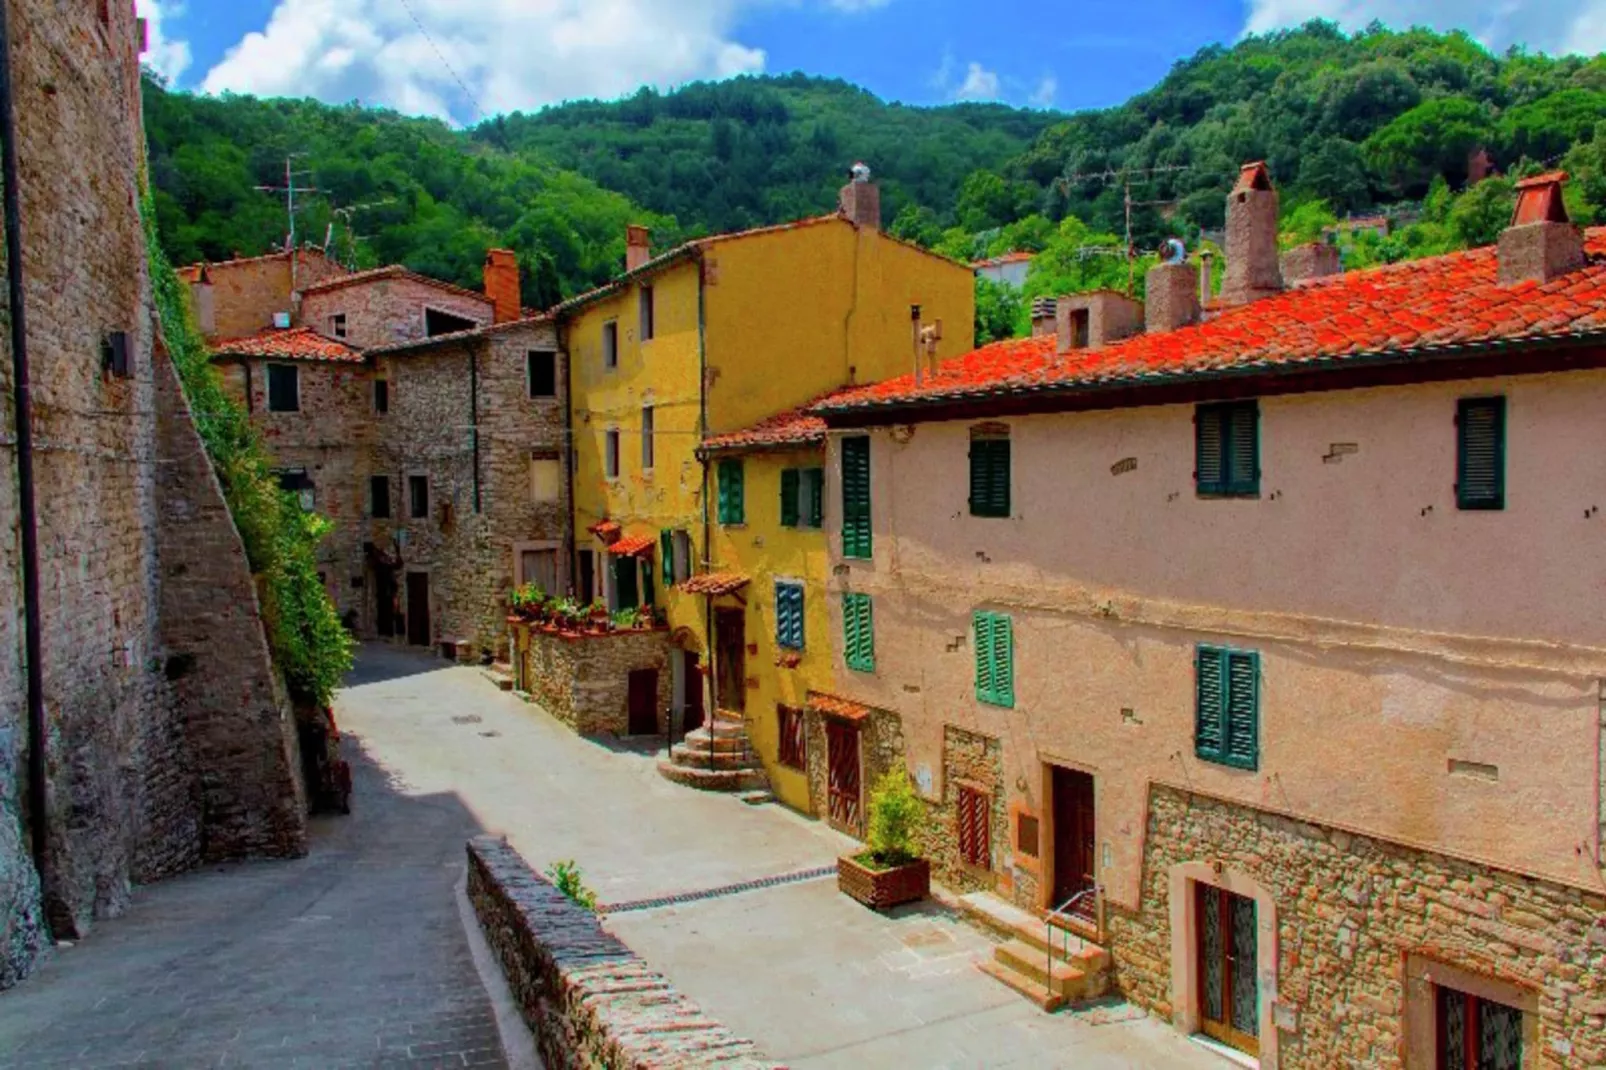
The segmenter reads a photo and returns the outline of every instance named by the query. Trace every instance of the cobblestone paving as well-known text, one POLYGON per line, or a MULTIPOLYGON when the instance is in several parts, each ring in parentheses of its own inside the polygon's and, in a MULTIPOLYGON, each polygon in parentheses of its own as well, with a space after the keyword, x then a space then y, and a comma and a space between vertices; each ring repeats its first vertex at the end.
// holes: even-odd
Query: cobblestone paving
MULTIPOLYGON (((463 843, 477 828, 455 795, 407 793, 359 753, 358 740, 347 738, 347 756, 357 768, 354 812, 350 817, 317 819, 308 859, 214 867, 138 891, 126 916, 101 923, 83 944, 59 950, 32 978, 0 997, 0 1068, 231 1067, 505 1067, 490 1004, 471 959, 453 894, 463 870, 463 843)), ((369 660, 357 681, 440 664, 369 660)))

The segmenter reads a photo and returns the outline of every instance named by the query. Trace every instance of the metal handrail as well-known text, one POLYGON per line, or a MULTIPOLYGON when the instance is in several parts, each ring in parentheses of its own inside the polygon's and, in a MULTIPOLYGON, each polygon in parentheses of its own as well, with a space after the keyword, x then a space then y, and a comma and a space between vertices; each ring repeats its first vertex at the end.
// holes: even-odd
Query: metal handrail
MULTIPOLYGON (((1064 917, 1069 920, 1068 911, 1085 897, 1098 894, 1102 891, 1102 886, 1096 883, 1090 887, 1077 892, 1045 916, 1045 969, 1044 986, 1051 994, 1054 990, 1052 968, 1053 961, 1051 932, 1056 918, 1064 917)), ((1068 958, 1068 943, 1069 931, 1061 926, 1062 938, 1062 958, 1068 958)))

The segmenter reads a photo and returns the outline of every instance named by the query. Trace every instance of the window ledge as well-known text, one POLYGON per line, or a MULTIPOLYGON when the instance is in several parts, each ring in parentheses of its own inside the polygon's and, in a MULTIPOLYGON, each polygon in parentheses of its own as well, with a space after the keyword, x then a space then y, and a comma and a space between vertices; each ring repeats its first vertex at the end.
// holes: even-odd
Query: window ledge
POLYGON ((1236 499, 1241 500, 1260 500, 1262 496, 1259 491, 1251 492, 1216 491, 1196 491, 1196 498, 1202 500, 1236 499))

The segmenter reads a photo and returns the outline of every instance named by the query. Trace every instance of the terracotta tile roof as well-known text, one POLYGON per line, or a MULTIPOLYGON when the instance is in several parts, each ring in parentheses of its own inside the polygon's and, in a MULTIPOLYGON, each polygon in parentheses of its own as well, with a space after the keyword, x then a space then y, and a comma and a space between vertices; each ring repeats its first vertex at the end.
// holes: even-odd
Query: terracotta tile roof
POLYGON ((1489 247, 1327 277, 1294 290, 1221 311, 1203 323, 1163 333, 1137 335, 1096 350, 1058 356, 1054 335, 994 343, 949 361, 916 385, 912 375, 839 391, 813 408, 818 415, 862 413, 870 410, 1046 393, 1066 394, 1114 388, 1137 388, 1237 372, 1335 369, 1363 359, 1395 358, 1606 333, 1606 227, 1587 231, 1588 265, 1544 284, 1528 281, 1502 287, 1497 280, 1497 252, 1489 247))
POLYGON ((692 576, 678 586, 685 593, 719 596, 733 593, 748 585, 750 578, 742 574, 727 572, 717 572, 692 576))
MULTIPOLYGON (((289 254, 284 251, 271 253, 252 257, 237 257, 220 261, 205 261, 176 268, 175 273, 185 282, 196 282, 202 277, 203 273, 214 268, 227 268, 242 265, 287 259, 289 254)), ((327 261, 331 259, 322 249, 314 247, 303 247, 298 250, 299 257, 304 258, 315 257, 327 261)))
POLYGON ((623 529, 617 521, 605 519, 587 528, 588 532, 605 539, 619 535, 623 529))
POLYGON ((747 428, 712 436, 704 440, 699 452, 704 454, 727 453, 824 444, 826 433, 825 420, 811 411, 814 405, 834 396, 834 392, 819 397, 797 408, 777 414, 747 428))
POLYGON ((658 541, 657 536, 647 535, 620 538, 607 547, 609 553, 621 556, 645 556, 656 548, 658 541))
POLYGON ((1024 251, 1013 251, 999 256, 975 261, 971 263, 971 267, 976 269, 1000 266, 1013 263, 1025 262, 1033 259, 1036 254, 1024 251))
POLYGON ((431 337, 413 339, 370 348, 364 351, 373 354, 391 354, 449 344, 492 335, 525 327, 549 323, 552 317, 547 314, 529 313, 521 319, 486 325, 431 337))
POLYGON ((810 692, 808 698, 808 706, 819 713, 854 721, 863 720, 871 714, 871 708, 851 700, 820 692, 810 692))
POLYGON ((489 306, 493 303, 490 298, 484 294, 414 272, 402 265, 391 265, 349 274, 329 279, 304 287, 301 292, 305 294, 323 293, 350 286, 392 279, 405 279, 460 296, 477 300, 489 306))
POLYGON ((303 327, 283 330, 271 329, 249 337, 224 342, 215 347, 215 356, 219 358, 234 357, 252 357, 285 360, 299 360, 344 363, 363 363, 365 358, 361 352, 342 343, 325 337, 310 328, 303 327))

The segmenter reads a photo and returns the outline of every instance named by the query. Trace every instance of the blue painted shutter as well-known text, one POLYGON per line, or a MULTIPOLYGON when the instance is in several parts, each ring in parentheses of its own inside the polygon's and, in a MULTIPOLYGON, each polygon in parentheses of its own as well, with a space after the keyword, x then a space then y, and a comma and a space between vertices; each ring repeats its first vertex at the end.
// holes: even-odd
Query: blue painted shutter
POLYGON ((718 470, 718 504, 719 520, 721 524, 731 525, 744 523, 744 474, 742 461, 738 459, 727 459, 720 462, 718 470))
POLYGON ((871 508, 869 438, 864 436, 845 438, 842 443, 842 474, 843 516, 842 531, 843 557, 866 559, 872 558, 871 508))
POLYGON ((1504 506, 1505 432, 1505 397, 1463 399, 1457 403, 1457 505, 1462 510, 1501 510, 1504 506))
POLYGON ((776 583, 776 612, 777 644, 782 647, 800 651, 804 646, 804 620, 803 589, 800 585, 788 583, 776 583))
POLYGON ((1258 681, 1259 673, 1258 654, 1233 651, 1226 654, 1227 678, 1227 704, 1226 733, 1222 762, 1250 770, 1258 769, 1258 681))
POLYGON ((1224 754, 1225 734, 1225 653, 1212 647, 1199 646, 1196 652, 1196 701, 1195 750, 1198 757, 1212 761, 1221 761, 1224 754))
POLYGON ((782 471, 781 478, 780 522, 783 527, 797 527, 799 522, 799 496, 800 474, 799 470, 790 468, 782 471))

